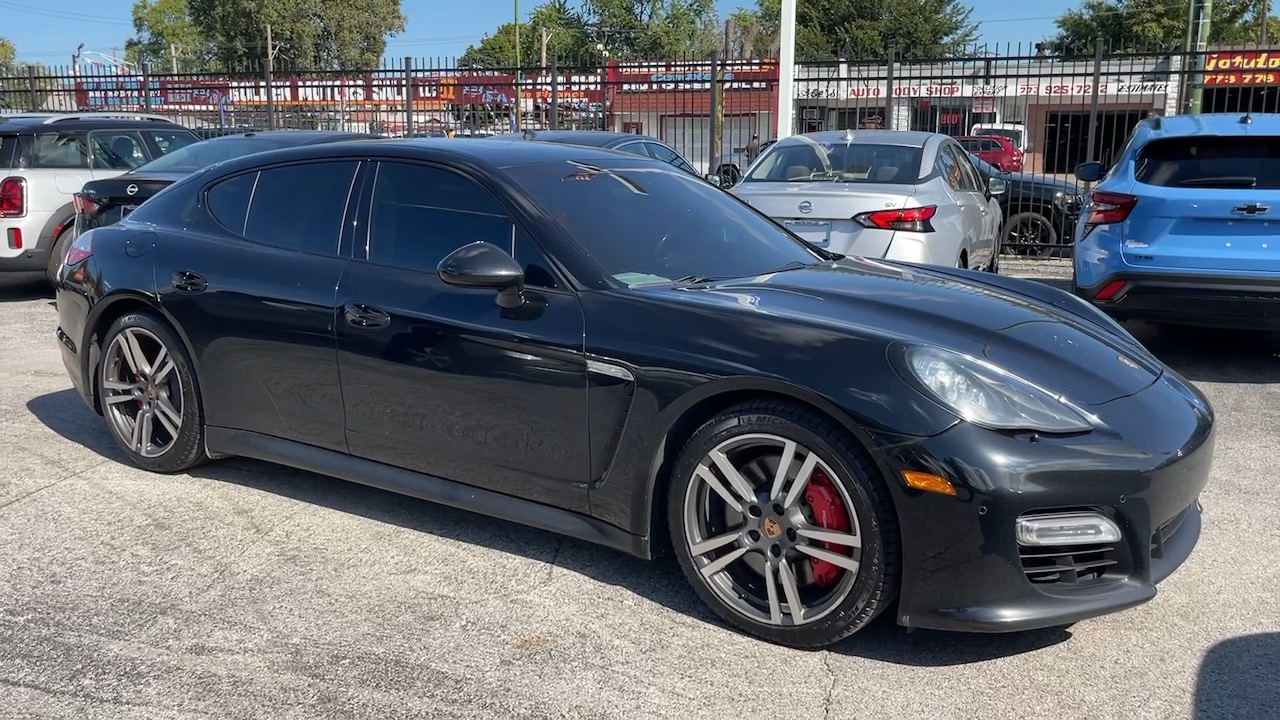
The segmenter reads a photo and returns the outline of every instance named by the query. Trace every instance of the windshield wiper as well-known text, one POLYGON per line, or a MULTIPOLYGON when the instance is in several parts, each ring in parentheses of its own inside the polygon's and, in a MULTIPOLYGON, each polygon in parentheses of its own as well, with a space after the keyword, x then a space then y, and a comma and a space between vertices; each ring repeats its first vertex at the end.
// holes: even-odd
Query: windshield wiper
POLYGON ((674 280, 673 283, 678 285, 689 284, 699 284, 716 281, 715 277, 694 274, 692 275, 688 275, 674 280))
POLYGON ((1215 176, 1209 177, 1190 178, 1179 182, 1178 186, 1228 188, 1256 188, 1256 177, 1244 176, 1215 176))

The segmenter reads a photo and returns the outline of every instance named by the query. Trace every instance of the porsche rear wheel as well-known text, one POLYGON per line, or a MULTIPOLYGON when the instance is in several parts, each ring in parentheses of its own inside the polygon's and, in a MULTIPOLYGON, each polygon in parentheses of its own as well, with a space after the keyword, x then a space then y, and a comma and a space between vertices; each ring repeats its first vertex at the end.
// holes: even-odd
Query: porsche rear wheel
POLYGON ((684 572, 704 601, 732 626, 761 638, 793 647, 819 648, 849 636, 874 619, 897 595, 897 530, 887 487, 868 455, 841 427, 811 409, 778 401, 762 401, 734 407, 704 424, 686 444, 677 463, 668 501, 669 525, 676 554, 684 572))

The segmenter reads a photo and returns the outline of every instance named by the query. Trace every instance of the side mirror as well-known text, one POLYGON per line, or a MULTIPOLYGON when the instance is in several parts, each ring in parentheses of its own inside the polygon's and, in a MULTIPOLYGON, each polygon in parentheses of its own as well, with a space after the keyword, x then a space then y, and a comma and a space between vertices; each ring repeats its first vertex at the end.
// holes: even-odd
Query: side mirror
POLYGON ((1007 190, 1007 182, 999 177, 991 177, 988 182, 988 187, 989 193, 993 196, 998 196, 1004 194, 1007 190))
POLYGON ((1104 171, 1102 163, 1096 162, 1088 162, 1077 165, 1073 171, 1077 179, 1084 182, 1095 182, 1101 179, 1104 171))
POLYGON ((523 289, 524 283, 524 271, 513 257, 497 246, 487 242, 479 241, 464 246, 447 255, 437 266, 437 273, 444 283, 458 287, 494 289, 498 291, 496 302, 501 307, 509 309, 516 308, 524 303, 523 289))
POLYGON ((703 176, 707 182, 716 186, 721 186, 721 179, 719 175, 713 173, 709 173, 703 176))

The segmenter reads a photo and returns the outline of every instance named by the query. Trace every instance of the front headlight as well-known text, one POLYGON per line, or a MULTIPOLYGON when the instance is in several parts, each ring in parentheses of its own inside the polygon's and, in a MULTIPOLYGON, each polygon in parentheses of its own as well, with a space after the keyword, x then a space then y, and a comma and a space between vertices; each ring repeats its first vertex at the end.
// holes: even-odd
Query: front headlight
POLYGON ((1089 431, 1095 426, 1083 411, 1073 407, 1063 398, 1055 395, 994 365, 960 353, 929 346, 912 346, 905 349, 905 365, 931 397, 966 421, 989 429, 1036 431, 1050 433, 1063 433, 1089 431))

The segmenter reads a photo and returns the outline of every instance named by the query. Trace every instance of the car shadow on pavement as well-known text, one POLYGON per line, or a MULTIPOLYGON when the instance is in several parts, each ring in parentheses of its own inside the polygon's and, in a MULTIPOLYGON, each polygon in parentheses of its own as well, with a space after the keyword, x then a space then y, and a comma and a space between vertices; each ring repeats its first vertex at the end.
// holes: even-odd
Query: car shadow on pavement
POLYGON ((20 276, 16 277, 8 277, 0 279, 0 302, 13 302, 43 299, 53 299, 54 295, 53 289, 42 274, 33 278, 20 276))
POLYGON ((1280 382, 1280 334, 1132 322, 1125 327, 1163 362, 1188 379, 1196 382, 1262 384, 1280 382))
POLYGON ((1193 719, 1200 720, 1220 719, 1245 720, 1253 718, 1275 718, 1280 701, 1280 633, 1271 632, 1241 636, 1217 643, 1207 651, 1200 665, 1195 688, 1193 719))
MULTIPOLYGON (((209 463, 189 473, 196 477, 231 483, 451 540, 550 563, 599 582, 623 588, 681 614, 721 628, 725 625, 701 602, 687 582, 674 559, 668 555, 650 563, 615 550, 514 523, 333 478, 254 460, 234 458, 209 463)), ((919 630, 910 632, 894 623, 892 607, 883 616, 855 636, 830 648, 835 653, 888 663, 922 667, 959 665, 1018 655, 1052 646, 1072 637, 1064 628, 998 635, 986 635, 919 630)), ((87 408, 72 388, 32 398, 26 407, 41 423, 65 439, 117 462, 127 462, 101 418, 87 408)))

